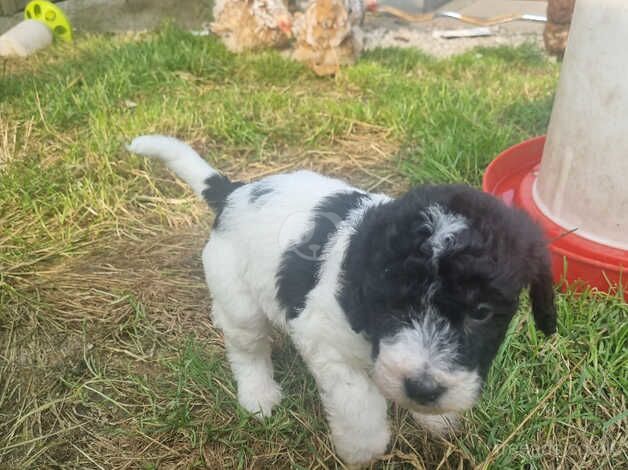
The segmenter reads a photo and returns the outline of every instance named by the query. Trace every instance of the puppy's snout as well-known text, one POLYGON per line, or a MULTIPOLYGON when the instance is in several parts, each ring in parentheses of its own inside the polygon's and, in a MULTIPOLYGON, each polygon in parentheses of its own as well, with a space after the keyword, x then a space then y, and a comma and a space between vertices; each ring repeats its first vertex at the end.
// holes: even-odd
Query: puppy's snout
POLYGON ((404 384, 407 396, 416 402, 422 405, 427 405, 432 404, 445 392, 445 387, 437 383, 434 379, 427 375, 423 375, 418 378, 406 378, 404 384))

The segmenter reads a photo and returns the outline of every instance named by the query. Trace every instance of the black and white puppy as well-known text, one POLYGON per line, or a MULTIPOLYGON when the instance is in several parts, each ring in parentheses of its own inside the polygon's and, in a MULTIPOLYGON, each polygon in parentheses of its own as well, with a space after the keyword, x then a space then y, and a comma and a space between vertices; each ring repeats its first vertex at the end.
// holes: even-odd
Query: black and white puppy
POLYGON ((488 371, 516 311, 521 290, 529 285, 533 314, 537 327, 548 335, 555 331, 556 317, 547 245, 539 229, 525 214, 480 191, 461 185, 419 186, 398 199, 362 191, 342 181, 308 171, 273 175, 248 184, 233 182, 213 169, 192 148, 177 139, 161 136, 141 136, 127 147, 133 153, 159 158, 214 209, 216 217, 211 237, 202 254, 206 280, 213 296, 213 320, 223 330, 227 354, 237 383, 239 403, 248 411, 267 417, 282 398, 280 388, 274 379, 269 334, 272 325, 287 331, 317 382, 337 453, 349 464, 367 463, 385 451, 390 437, 386 398, 410 410, 420 424, 439 434, 456 421, 456 414, 470 408, 478 399, 488 371))

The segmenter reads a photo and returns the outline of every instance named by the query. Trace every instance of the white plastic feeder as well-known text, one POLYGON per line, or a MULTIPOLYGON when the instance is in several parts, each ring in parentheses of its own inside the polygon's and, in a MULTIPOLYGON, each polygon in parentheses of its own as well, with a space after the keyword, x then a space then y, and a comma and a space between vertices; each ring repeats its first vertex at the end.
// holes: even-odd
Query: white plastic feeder
POLYGON ((628 250, 628 53, 628 0, 578 0, 572 21, 571 34, 562 69, 538 179, 535 185, 534 200, 546 216, 567 229, 576 229, 579 236, 613 247, 628 250))
POLYGON ((555 279, 577 285, 582 283, 606 291, 618 288, 628 295, 628 52, 628 0, 577 0, 547 136, 522 143, 501 154, 487 169, 484 179, 484 189, 528 211, 545 230, 550 239, 555 279))
POLYGON ((25 57, 40 49, 49 46, 53 40, 53 32, 44 24, 35 20, 28 19, 19 23, 2 35, 0 37, 0 56, 14 56, 25 57))

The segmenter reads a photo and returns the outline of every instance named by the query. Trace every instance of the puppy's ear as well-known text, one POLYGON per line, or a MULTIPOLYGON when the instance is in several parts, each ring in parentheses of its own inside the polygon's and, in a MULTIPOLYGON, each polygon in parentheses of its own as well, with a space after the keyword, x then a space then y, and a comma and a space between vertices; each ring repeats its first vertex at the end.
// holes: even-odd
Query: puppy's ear
POLYGON ((557 315, 554 300, 553 282, 549 255, 547 247, 544 244, 536 249, 537 253, 531 260, 531 270, 529 282, 530 290, 530 296, 535 324, 537 328, 547 335, 553 334, 556 330, 557 315))
POLYGON ((366 327, 366 312, 364 308, 364 300, 359 288, 354 288, 343 298, 339 299, 344 309, 351 328, 357 333, 362 332, 366 327))

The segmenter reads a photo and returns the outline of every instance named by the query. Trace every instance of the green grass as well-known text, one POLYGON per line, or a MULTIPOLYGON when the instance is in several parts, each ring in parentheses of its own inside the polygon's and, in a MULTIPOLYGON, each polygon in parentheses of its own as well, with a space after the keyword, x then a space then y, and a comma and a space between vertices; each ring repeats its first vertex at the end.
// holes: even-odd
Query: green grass
MULTIPOLYGON (((428 181, 465 182, 478 186, 484 167, 501 149, 545 131, 559 69, 532 46, 478 50, 451 59, 437 60, 411 50, 381 50, 370 52, 336 78, 323 80, 273 52, 232 56, 218 42, 166 27, 157 33, 134 37, 82 36, 72 45, 54 46, 26 62, 5 62, 0 85, 0 468, 78 467, 83 468, 317 468, 337 467, 314 382, 286 338, 276 337, 275 363, 286 397, 273 417, 260 423, 238 408, 221 338, 207 317, 212 304, 202 279, 199 254, 212 222, 208 210, 161 167, 125 154, 121 145, 137 134, 157 131, 177 135, 194 144, 218 167, 243 180, 288 168, 307 167, 344 177, 363 186, 398 194, 412 184, 428 181)), ((465 417, 463 433, 450 441, 430 440, 400 409, 390 409, 395 429, 394 446, 376 468, 466 468, 486 464, 494 468, 620 468, 627 463, 626 421, 628 307, 621 299, 600 295, 559 295, 559 334, 547 340, 534 332, 525 303, 495 363, 482 402, 465 417)))

